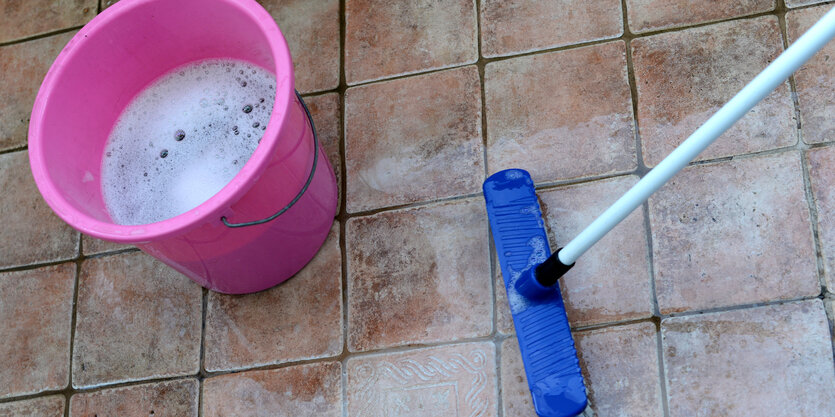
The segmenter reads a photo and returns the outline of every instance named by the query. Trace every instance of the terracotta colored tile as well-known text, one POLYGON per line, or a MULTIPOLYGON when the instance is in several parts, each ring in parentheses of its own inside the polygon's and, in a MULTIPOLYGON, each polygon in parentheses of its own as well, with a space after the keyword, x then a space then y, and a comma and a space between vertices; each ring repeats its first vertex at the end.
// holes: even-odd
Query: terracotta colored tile
MULTIPOLYGON (((655 325, 651 323, 634 324, 573 333, 590 403, 585 414, 599 417, 610 416, 663 416, 655 325)), ((502 398, 505 417, 526 417, 535 415, 516 337, 511 337, 502 343, 502 398)))
POLYGON ((44 397, 0 404, 0 417, 19 417, 23 416, 30 417, 55 417, 64 415, 65 396, 61 395, 53 395, 55 396, 44 397))
POLYGON ((703 23, 770 11, 775 8, 775 0, 636 0, 626 0, 630 30, 634 33, 698 24, 703 23))
POLYGON ((627 171, 636 168, 634 128, 631 99, 627 76, 624 42, 617 42, 557 52, 523 57, 487 64, 485 73, 488 169, 492 173, 503 169, 521 167, 529 171, 535 181, 540 182, 627 171))
POLYGON ((497 408, 495 348, 491 342, 461 344, 350 358, 347 362, 347 416, 352 417, 366 416, 370 417, 395 416, 424 417, 447 416, 497 416, 497 408))
POLYGON ((202 415, 208 417, 239 416, 311 416, 334 417, 342 416, 342 370, 340 362, 321 362, 313 364, 296 366, 264 371, 255 371, 231 374, 210 378, 204 381, 202 415))
POLYGON ((806 301, 734 311, 665 319, 662 323, 662 331, 668 400, 671 416, 713 416, 717 415, 782 416, 828 416, 835 407, 835 375, 833 371, 833 353, 826 316, 820 300, 806 301))
MULTIPOLYGON (((340 147, 342 130, 341 123, 342 110, 341 112, 340 98, 338 93, 330 93, 328 94, 305 97, 305 101, 308 106, 315 123, 320 142, 323 147, 337 179, 339 193, 343 192, 341 187, 343 176, 341 170, 341 154, 340 147)), ((341 198, 338 198, 339 204, 341 205, 341 198)), ((337 214, 339 211, 341 206, 337 207, 337 214)))
MULTIPOLYGON (((575 266, 561 280, 561 288, 569 320, 572 327, 648 317, 652 316, 652 293, 643 209, 634 212, 578 260, 575 266)), ((638 181, 636 176, 626 176, 607 180, 597 181, 545 191, 538 192, 552 251, 564 246, 633 185, 638 181)), ((497 322, 499 331, 506 334, 513 333, 512 317, 509 310, 500 265, 496 263, 500 277, 497 281, 497 322)))
POLYGON ((321 0, 317 1, 297 0, 257 0, 273 16, 286 39, 292 55, 297 89, 302 93, 335 89, 339 84, 340 62, 340 35, 339 0, 321 0))
POLYGON ((75 271, 75 264, 69 263, 38 269, 15 272, 0 273, 0 331, 3 341, 0 345, 0 356, 3 364, 0 368, 0 398, 23 395, 65 388, 69 380, 70 338, 75 271))
POLYGON ((78 249, 79 234, 55 215, 43 199, 36 186, 30 170, 27 150, 0 155, 0 194, 0 215, 4 220, 4 225, 0 230, 0 241, 5 243, 0 254, 0 267, 5 267, 68 259, 75 257, 78 249))
MULTIPOLYGON (((808 62, 794 74, 802 123, 802 137, 806 143, 817 143, 835 140, 835 120, 832 116, 835 110, 832 98, 835 93, 835 68, 833 68, 831 59, 835 58, 835 44, 829 43, 808 62)), ((824 15, 832 6, 828 5, 818 7, 789 11, 786 16, 787 31, 790 43, 798 38, 824 15)))
POLYGON ((477 44, 477 28, 475 4, 474 0, 420 0, 404 2, 392 2, 384 0, 346 0, 345 5, 346 35, 345 44, 345 75, 349 84, 465 64, 473 63, 478 59, 477 44))
POLYGON ((179 273, 141 252, 122 254, 86 260, 82 265, 79 287, 75 338, 72 365, 73 386, 78 388, 102 384, 197 373, 200 352, 202 291, 200 287, 179 273))
MULTIPOLYGON (((0 150, 8 149, 25 145, 27 141, 29 122, 35 98, 39 88, 52 62, 75 32, 72 32, 23 43, 0 47, 0 72, 3 76, 0 86, 0 131, 0 150)), ((0 22, 0 33, 4 25, 0 22)), ((14 0, 10 3, 20 3, 14 0)), ((2 4, 8 5, 9 1, 2 4)))
POLYGON ((829 0, 785 0, 786 6, 791 8, 796 7, 815 4, 824 3, 828 1, 829 0))
POLYGON ((511 312, 510 312, 504 280, 500 265, 497 257, 494 256, 495 274, 495 301, 496 327, 498 332, 505 334, 513 334, 515 330, 511 312))
POLYGON ((132 245, 120 244, 102 240, 86 235, 82 234, 82 248, 84 256, 90 255, 132 248, 132 245))
POLYGON ((28 1, 18 0, 6 0, 0 6, 0 43, 76 26, 80 26, 86 23, 96 15, 97 7, 97 0, 61 0, 57 1, 41 0, 28 1))
POLYGON ((835 148, 830 147, 808 150, 810 181, 818 215, 818 229, 821 246, 827 288, 831 292, 835 292, 835 218, 830 214, 835 212, 835 170, 835 148))
POLYGON ((483 202, 473 199, 398 211, 386 212, 367 217, 353 218, 348 221, 346 241, 348 261, 348 347, 352 352, 401 345, 447 341, 488 335, 492 327, 492 309, 487 222, 483 202))
POLYGON ((479 76, 475 66, 363 86, 349 89, 346 94, 346 128, 347 209, 351 212, 479 192, 484 178, 479 76))
MULTIPOLYGON (((632 42, 634 66, 638 96, 638 114, 644 161, 651 166, 656 165, 691 134, 782 52, 782 42, 777 17, 765 16, 755 19, 734 21, 636 39, 632 42)), ((787 82, 782 84, 699 156, 697 161, 748 153, 793 145, 797 140, 793 106, 787 82)))
POLYGON ((623 33, 623 20, 620 0, 588 0, 584 1, 540 0, 484 0, 480 5, 482 55, 491 57, 550 48, 596 40, 618 37, 623 33))
POLYGON ((70 403, 70 417, 123 416, 167 416, 198 417, 198 396, 199 384, 196 379, 184 379, 151 384, 135 385, 80 394, 72 395, 70 403))
POLYGON ((322 249, 306 267, 290 280, 273 288, 253 294, 236 296, 210 292, 207 307, 205 350, 205 368, 209 371, 234 369, 293 361, 335 356, 343 351, 343 332, 341 252, 339 246, 339 223, 333 227, 322 249))
POLYGON ((807 201, 805 196, 799 157, 794 151, 775 155, 685 168, 649 200, 657 297, 662 314, 687 310, 702 309, 815 295, 820 292, 807 201))

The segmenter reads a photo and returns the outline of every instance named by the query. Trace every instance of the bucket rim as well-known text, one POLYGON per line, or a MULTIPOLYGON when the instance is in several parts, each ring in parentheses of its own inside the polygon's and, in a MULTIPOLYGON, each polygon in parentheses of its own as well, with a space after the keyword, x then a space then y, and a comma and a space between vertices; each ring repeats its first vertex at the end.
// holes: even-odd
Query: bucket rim
MULTIPOLYGON (((173 217, 157 222, 138 225, 124 225, 98 220, 77 209, 65 199, 52 180, 46 168, 44 151, 41 138, 45 112, 51 95, 65 71, 67 61, 75 54, 82 39, 95 36, 105 26, 116 23, 118 19, 147 4, 167 0, 118 1, 100 13, 77 32, 62 50, 50 67, 39 90, 34 103, 28 134, 28 150, 31 170, 42 197, 57 215, 71 226, 85 234, 98 238, 118 243, 139 244, 162 240, 183 234, 208 222, 215 221, 222 227, 221 216, 231 214, 230 206, 242 198, 256 182, 271 160, 278 145, 279 133, 285 125, 290 106, 295 97, 294 70, 289 48, 283 35, 271 15, 254 0, 212 0, 232 6, 251 19, 253 23, 264 35, 274 62, 273 68, 267 68, 282 78, 277 80, 273 109, 261 142, 239 173, 217 193, 193 209, 173 217)), ((206 1, 202 0, 199 6, 207 7, 206 1)))

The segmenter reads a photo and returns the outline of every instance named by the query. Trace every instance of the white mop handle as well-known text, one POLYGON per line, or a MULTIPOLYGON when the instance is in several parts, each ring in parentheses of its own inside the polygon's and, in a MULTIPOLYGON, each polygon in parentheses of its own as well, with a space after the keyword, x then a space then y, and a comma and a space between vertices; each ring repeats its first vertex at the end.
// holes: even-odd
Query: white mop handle
POLYGON ((562 248, 558 257, 563 264, 570 265, 634 210, 638 207, 671 178, 785 80, 835 36, 835 8, 833 8, 728 102, 706 122, 627 192, 569 243, 562 248))

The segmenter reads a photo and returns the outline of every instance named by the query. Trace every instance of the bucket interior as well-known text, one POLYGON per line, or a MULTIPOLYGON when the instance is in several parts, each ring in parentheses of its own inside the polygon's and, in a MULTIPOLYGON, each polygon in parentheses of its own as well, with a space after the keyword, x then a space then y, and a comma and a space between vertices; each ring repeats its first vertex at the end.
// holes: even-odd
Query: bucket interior
POLYGON ((40 136, 43 161, 48 176, 67 203, 83 214, 102 222, 112 223, 106 210, 101 189, 101 173, 102 157, 108 136, 122 111, 139 92, 151 82, 175 68, 190 62, 213 58, 229 58, 245 60, 275 72, 276 67, 268 39, 256 22, 259 17, 233 1, 180 0, 176 1, 125 2, 115 5, 79 33, 62 52, 60 67, 53 67, 49 76, 55 78, 44 104, 40 136))

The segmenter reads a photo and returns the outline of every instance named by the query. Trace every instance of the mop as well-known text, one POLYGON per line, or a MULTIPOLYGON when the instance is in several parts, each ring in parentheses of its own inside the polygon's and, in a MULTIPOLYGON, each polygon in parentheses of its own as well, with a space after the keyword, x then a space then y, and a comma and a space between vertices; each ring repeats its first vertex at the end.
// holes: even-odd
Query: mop
POLYGON ((833 8, 670 154, 568 244, 551 254, 533 182, 528 172, 520 169, 509 169, 495 173, 484 182, 483 188, 490 225, 503 276, 530 391, 537 414, 542 417, 576 416, 586 408, 587 400, 583 379, 558 283, 558 279, 572 267, 577 259, 677 173, 807 61, 835 36, 835 8, 833 8))

